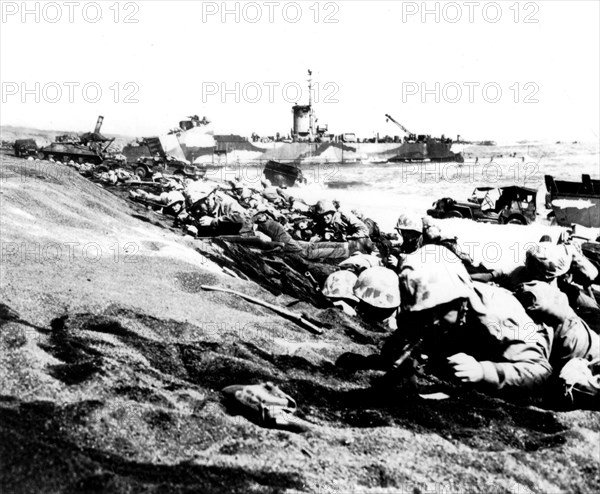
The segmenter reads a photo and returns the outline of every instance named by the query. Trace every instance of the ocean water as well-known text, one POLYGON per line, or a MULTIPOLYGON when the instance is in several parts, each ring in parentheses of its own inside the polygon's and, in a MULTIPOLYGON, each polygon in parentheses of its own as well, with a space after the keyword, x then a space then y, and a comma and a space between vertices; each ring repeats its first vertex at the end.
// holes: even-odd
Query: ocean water
POLYGON ((490 186, 497 187, 516 184, 537 189, 542 188, 539 201, 542 206, 545 192, 544 175, 548 174, 564 180, 581 180, 581 174, 588 173, 594 178, 600 178, 600 156, 597 144, 511 146, 487 148, 481 147, 468 150, 465 164, 449 163, 402 164, 393 163, 371 164, 331 164, 308 166, 302 170, 309 184, 297 191, 301 196, 313 202, 323 197, 338 199, 344 208, 357 209, 374 219, 386 230, 392 229, 399 214, 405 212, 424 215, 435 200, 444 197, 466 200, 477 186, 490 186))
MULTIPOLYGON (((483 186, 499 187, 516 184, 537 189, 538 221, 528 226, 486 224, 464 219, 438 220, 444 234, 458 239, 459 244, 474 260, 491 268, 507 270, 523 262, 526 250, 544 234, 557 239, 563 228, 550 225, 546 219, 544 175, 551 175, 558 179, 579 181, 584 173, 596 179, 600 178, 600 143, 524 143, 497 146, 482 146, 465 148, 465 164, 449 163, 403 164, 393 163, 375 163, 300 165, 308 184, 288 190, 292 195, 303 198, 310 205, 321 199, 337 199, 344 210, 357 210, 376 221, 384 232, 393 232, 399 213, 409 213, 423 217, 436 200, 447 196, 461 201, 469 198, 476 187, 483 186)), ((259 187, 263 166, 238 164, 209 170, 207 177, 218 180, 230 180, 240 178, 249 185, 259 187)))
POLYGON ((477 186, 490 186, 497 187, 516 184, 538 189, 538 223, 529 226, 484 224, 462 219, 445 220, 441 222, 445 233, 458 237, 460 245, 477 261, 495 269, 508 269, 522 262, 527 248, 545 234, 557 239, 561 227, 550 227, 545 217, 548 212, 544 207, 545 193, 544 176, 548 174, 563 180, 581 180, 581 174, 589 174, 594 178, 600 178, 600 151, 598 143, 588 144, 526 144, 497 147, 475 147, 465 150, 466 162, 462 165, 454 163, 398 164, 330 164, 305 167, 303 172, 309 183, 305 186, 297 189, 296 193, 312 204, 321 198, 338 199, 344 209, 356 209, 378 222, 383 231, 392 232, 400 212, 424 216, 435 200, 444 197, 466 200, 477 186))

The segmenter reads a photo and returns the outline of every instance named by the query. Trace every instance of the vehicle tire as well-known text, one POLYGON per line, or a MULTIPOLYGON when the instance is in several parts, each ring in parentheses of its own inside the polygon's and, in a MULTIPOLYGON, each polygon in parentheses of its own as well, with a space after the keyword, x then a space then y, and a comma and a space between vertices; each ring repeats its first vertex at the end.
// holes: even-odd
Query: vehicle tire
POLYGON ((444 217, 447 219, 452 218, 464 218, 463 214, 461 212, 454 210, 450 210, 452 211, 447 212, 444 217))
POLYGON ((147 169, 145 167, 139 166, 135 168, 135 174, 142 180, 143 180, 147 177, 148 173, 147 169))
POLYGON ((185 175, 185 173, 181 170, 176 170, 174 173, 175 176, 184 177, 185 175))
POLYGON ((514 215, 509 216, 506 221, 506 224, 511 224, 526 225, 529 223, 528 222, 524 216, 518 214, 514 214, 514 215))

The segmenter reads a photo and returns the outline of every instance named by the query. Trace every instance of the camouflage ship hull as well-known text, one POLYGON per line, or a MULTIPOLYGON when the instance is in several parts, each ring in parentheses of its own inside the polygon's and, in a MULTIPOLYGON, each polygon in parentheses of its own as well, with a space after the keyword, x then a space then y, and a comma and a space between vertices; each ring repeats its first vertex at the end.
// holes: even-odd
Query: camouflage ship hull
MULTIPOLYGON (((460 162, 464 161, 460 149, 453 150, 451 144, 439 143, 343 143, 336 142, 318 143, 299 142, 295 143, 276 142, 268 143, 252 143, 246 142, 242 145, 238 142, 219 140, 217 144, 214 159, 218 162, 235 162, 239 161, 262 162, 271 160, 281 162, 291 162, 300 164, 327 163, 335 163, 404 162, 416 162, 437 161, 460 162)), ((197 150, 189 149, 188 154, 195 159, 199 158, 194 156, 197 150)), ((206 156, 212 160, 213 156, 206 156)))
MULTIPOLYGON (((218 166, 236 163, 263 163, 274 161, 282 163, 307 164, 333 163, 350 164, 354 163, 417 162, 464 162, 461 145, 445 142, 435 139, 425 142, 353 143, 331 142, 314 143, 304 142, 251 142, 237 135, 198 135, 199 128, 182 133, 177 139, 174 135, 159 137, 166 154, 195 163, 218 166)), ((143 146, 125 147, 123 152, 130 162, 141 155, 152 153, 143 146)))

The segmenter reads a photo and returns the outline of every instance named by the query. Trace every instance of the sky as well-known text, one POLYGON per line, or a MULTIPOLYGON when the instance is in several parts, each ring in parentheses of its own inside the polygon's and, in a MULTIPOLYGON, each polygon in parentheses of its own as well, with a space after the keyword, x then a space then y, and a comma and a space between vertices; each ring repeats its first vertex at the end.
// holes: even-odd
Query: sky
POLYGON ((314 105, 319 124, 327 124, 333 134, 353 132, 362 137, 403 133, 384 117, 388 113, 414 133, 502 141, 533 139, 598 141, 600 133, 600 1, 403 2, 399 1, 199 2, 193 1, 3 2, 0 38, 1 124, 56 130, 92 130, 98 114, 105 116, 103 132, 143 137, 167 132, 188 115, 208 116, 216 133, 273 135, 289 133, 292 122, 291 106, 308 103, 307 71, 312 69, 314 105))

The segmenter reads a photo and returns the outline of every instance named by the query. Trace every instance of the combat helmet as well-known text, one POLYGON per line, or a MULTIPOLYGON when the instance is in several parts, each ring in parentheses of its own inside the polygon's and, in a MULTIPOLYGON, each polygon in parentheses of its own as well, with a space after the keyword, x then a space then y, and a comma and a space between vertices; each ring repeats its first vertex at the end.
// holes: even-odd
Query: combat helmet
POLYGON ((459 258, 451 251, 444 246, 436 245, 427 245, 412 253, 407 255, 398 276, 402 301, 402 311, 420 311, 433 308, 458 299, 469 298, 473 295, 473 284, 469 275, 459 258))
POLYGON ((332 201, 326 200, 319 200, 314 207, 314 213, 317 215, 324 215, 328 213, 335 213, 336 209, 332 201))
POLYGON ((569 305, 568 297, 554 285, 549 283, 538 280, 521 284, 515 291, 515 296, 534 320, 541 320, 550 324, 562 323, 566 320, 572 318, 576 318, 576 314, 569 305))
POLYGON ((294 214, 290 216, 290 219, 292 223, 296 224, 300 223, 304 221, 309 221, 310 219, 309 217, 302 214, 294 214))
POLYGON ((423 236, 425 243, 437 243, 445 241, 456 241, 458 237, 450 235, 442 226, 441 222, 434 219, 428 216, 422 217, 422 221, 423 229, 422 227, 423 236))
POLYGON ((205 199, 218 189, 214 185, 202 182, 196 182, 189 184, 183 193, 189 206, 192 205, 200 201, 205 199))
POLYGON ((354 295, 353 289, 358 278, 352 271, 342 270, 330 274, 326 280, 322 290, 323 295, 332 299, 346 299, 358 302, 359 299, 354 295))
POLYGON ((384 267, 370 267, 361 273, 354 287, 354 294, 362 301, 373 307, 387 309, 397 308, 400 304, 400 294, 398 282, 398 278, 395 272, 384 267))
POLYGON ((423 228, 423 223, 422 219, 408 214, 402 213, 399 217, 395 229, 398 230, 412 230, 418 232, 422 232, 423 228))
POLYGON ((541 242, 527 251, 526 256, 525 264, 528 270, 537 278, 545 281, 549 281, 563 275, 568 272, 571 266, 572 256, 565 245, 556 245, 549 242, 541 242))
POLYGON ((163 188, 165 190, 182 190, 183 186, 177 181, 173 179, 167 179, 165 183, 164 181, 163 188))
POLYGON ((343 269, 352 269, 359 273, 367 269, 372 267, 381 266, 382 264, 380 259, 374 255, 357 252, 351 256, 347 259, 339 263, 339 267, 343 269))

